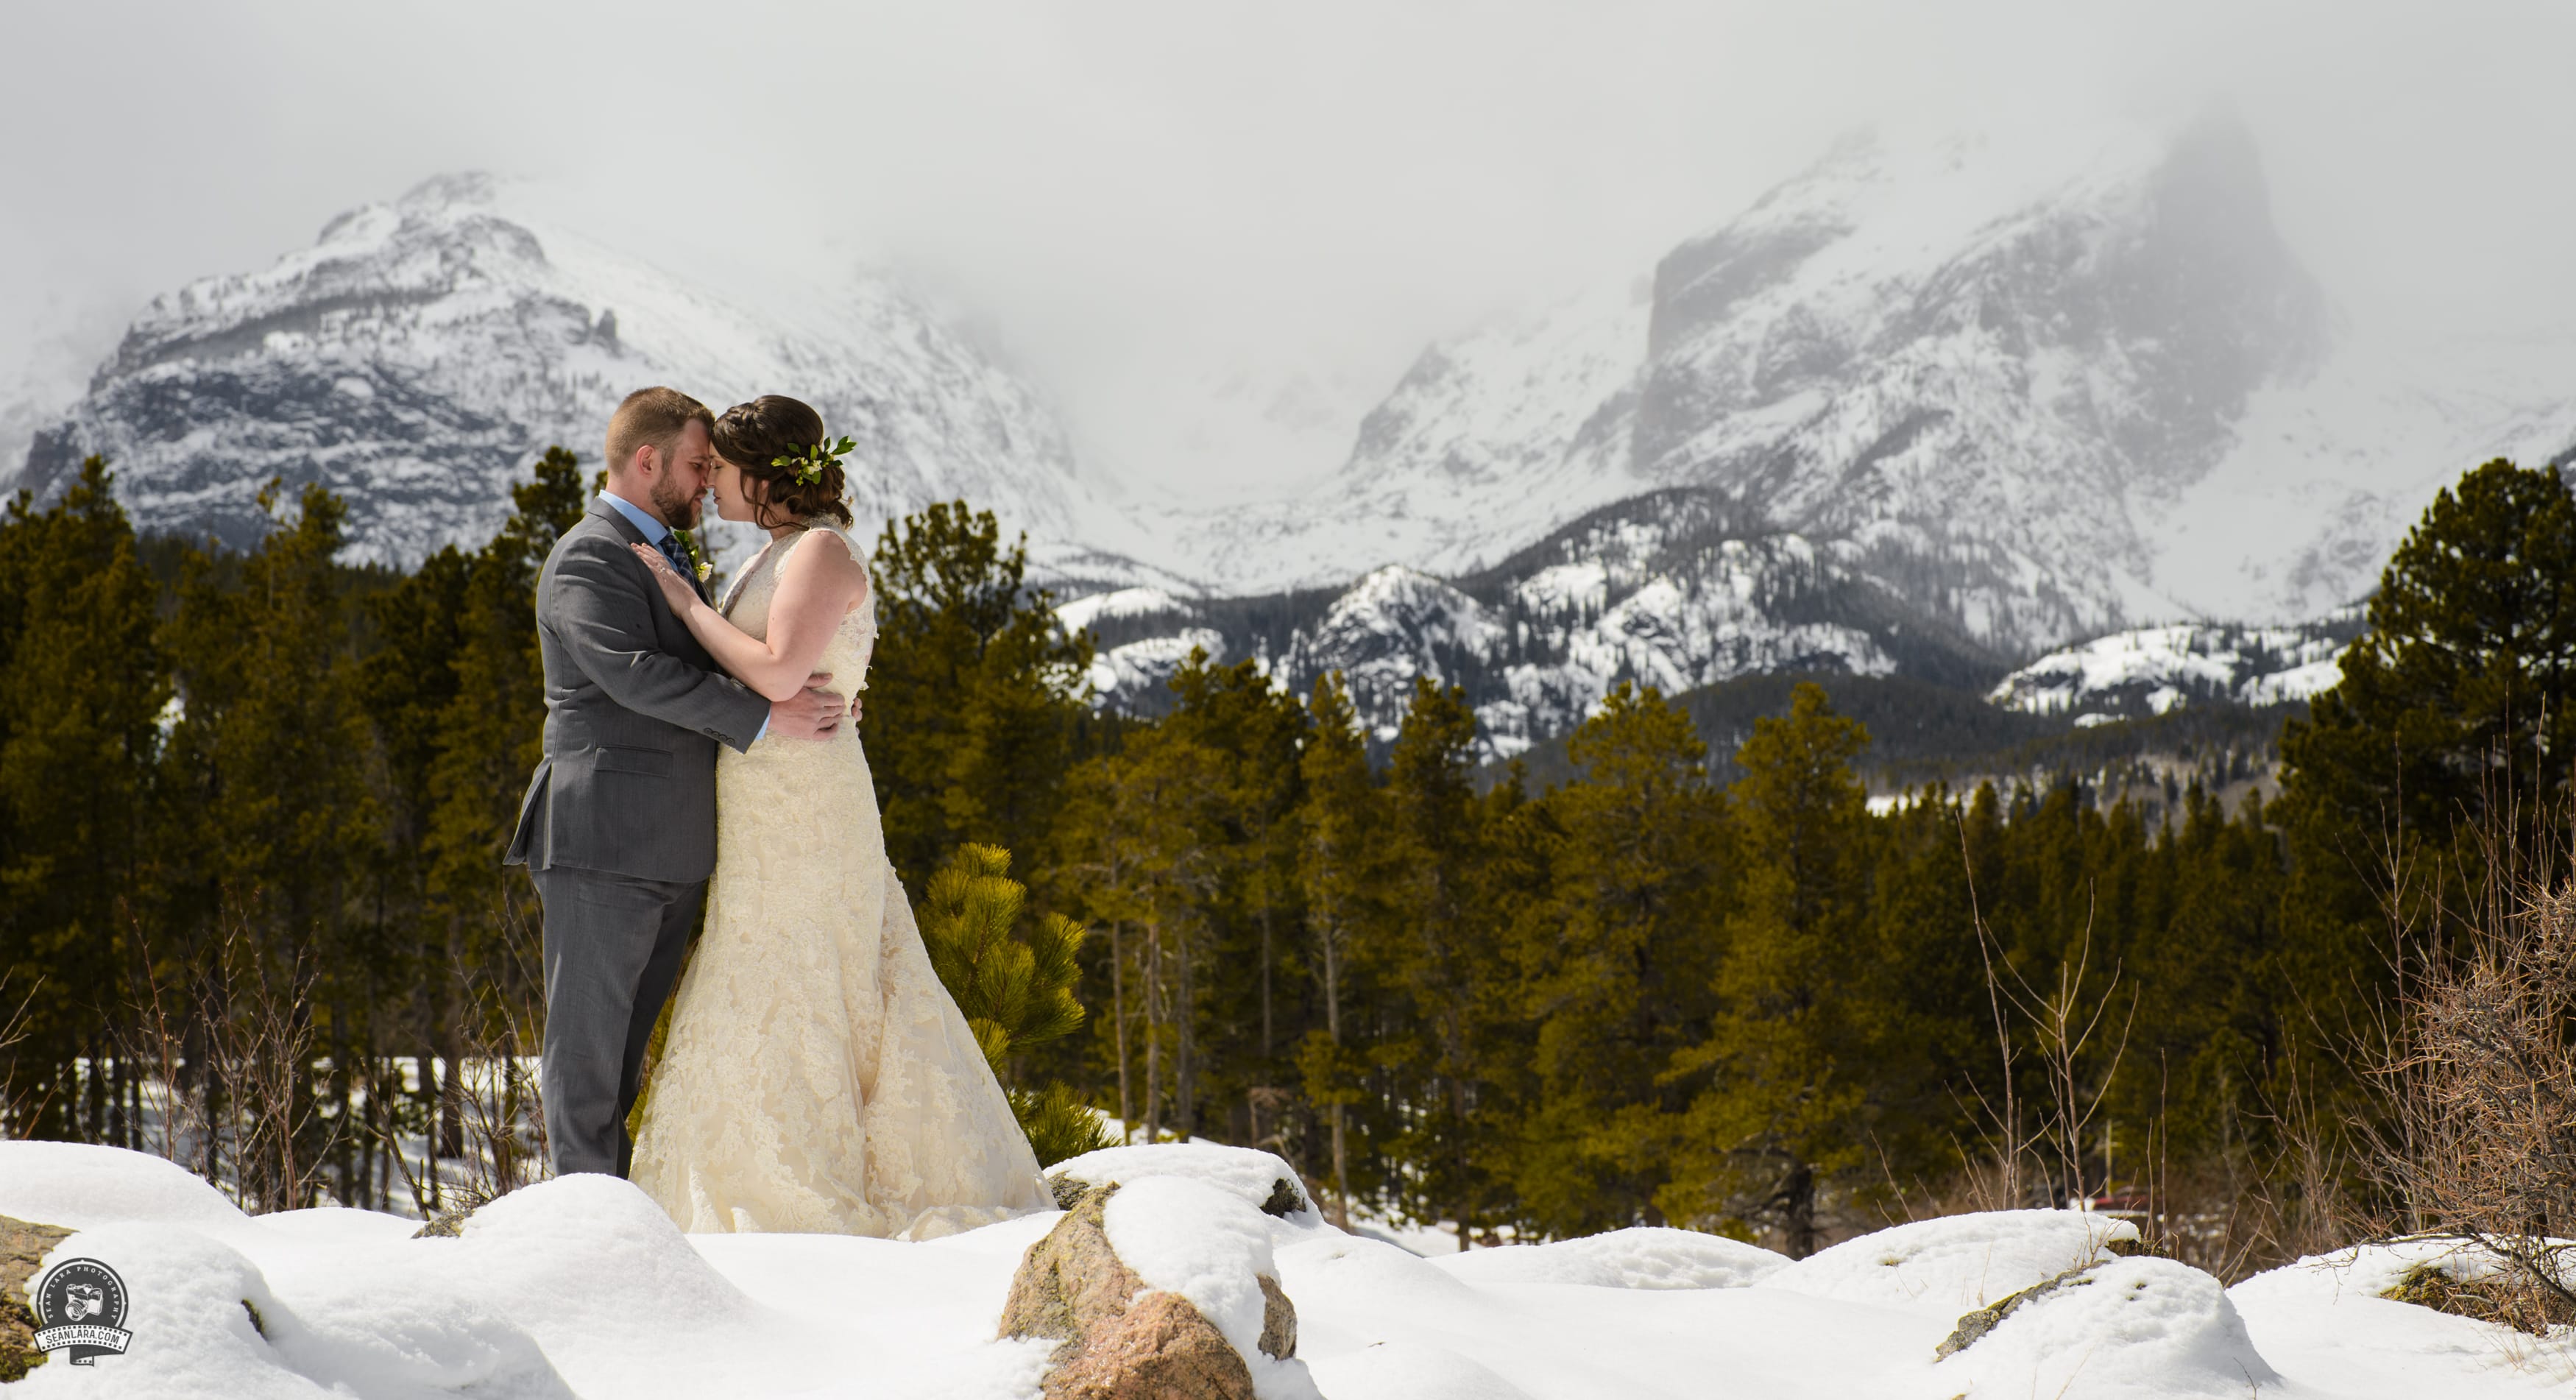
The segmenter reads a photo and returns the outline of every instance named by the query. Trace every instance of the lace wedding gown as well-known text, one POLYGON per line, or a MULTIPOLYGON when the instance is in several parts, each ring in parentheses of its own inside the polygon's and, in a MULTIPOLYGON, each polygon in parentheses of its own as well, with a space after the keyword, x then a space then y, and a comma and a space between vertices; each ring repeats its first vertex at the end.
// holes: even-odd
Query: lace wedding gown
MULTIPOLYGON (((927 1238, 1054 1206, 1031 1150, 966 1023, 929 963, 908 899, 889 865, 869 768, 854 726, 823 743, 761 741, 745 753, 721 750, 718 771, 718 854, 703 933, 681 986, 663 1057, 653 1071, 630 1177, 689 1232, 820 1232, 927 1238)), ((768 545, 727 594, 722 611, 749 635, 763 636, 780 567, 793 548, 835 529, 814 525, 768 545)), ((872 587, 839 625, 818 666, 843 690, 862 688, 876 633, 872 587)))

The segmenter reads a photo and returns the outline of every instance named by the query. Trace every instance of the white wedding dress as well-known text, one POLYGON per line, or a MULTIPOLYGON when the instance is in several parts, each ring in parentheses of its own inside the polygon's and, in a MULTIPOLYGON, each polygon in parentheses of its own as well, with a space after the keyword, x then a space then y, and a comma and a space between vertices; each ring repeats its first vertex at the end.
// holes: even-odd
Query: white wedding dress
MULTIPOLYGON (((909 902, 889 863, 868 764, 853 725, 825 743, 762 740, 745 753, 722 750, 718 770, 718 851, 703 933, 681 986, 664 1053, 651 1075, 630 1177, 689 1232, 811 1232, 924 1239, 1055 1206, 1031 1150, 963 1017, 931 967, 909 902)), ((750 636, 763 636, 779 571, 792 549, 837 529, 816 524, 770 543, 744 572, 723 601, 724 614, 750 636)), ((817 664, 844 691, 862 688, 876 633, 873 586, 866 586, 817 664)))

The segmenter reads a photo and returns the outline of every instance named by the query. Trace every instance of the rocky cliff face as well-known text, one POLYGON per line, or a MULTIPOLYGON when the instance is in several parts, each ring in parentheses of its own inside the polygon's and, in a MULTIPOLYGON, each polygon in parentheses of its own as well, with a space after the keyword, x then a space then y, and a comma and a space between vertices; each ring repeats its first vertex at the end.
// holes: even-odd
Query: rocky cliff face
POLYGON ((2241 127, 2214 119, 2172 134, 2125 128, 2016 140, 1858 136, 1724 225, 1675 247, 1642 286, 1433 348, 1366 422, 1346 471, 1308 501, 1209 524, 1206 572, 1255 584, 1310 584, 1395 561, 1441 573, 1470 572, 1599 507, 1678 487, 1712 493, 1747 536, 1783 532, 1852 546, 1865 571, 1932 608, 1985 645, 2022 653, 2170 609, 2148 519, 2225 463, 2253 395, 2309 378, 2335 345, 2328 303, 2274 232, 2257 155, 2241 127))
MULTIPOLYGON (((1788 666, 1911 675, 1986 689, 2024 660, 2098 636, 2141 668, 2124 680, 2064 656, 2003 688, 2016 704, 2070 712, 2330 682, 2336 627, 2164 636, 2156 623, 2317 618, 2366 594, 2388 550, 2435 488, 2489 455, 2548 458, 2576 439, 2576 360, 2559 347, 2447 347, 2431 354, 2352 337, 2274 229, 2258 155, 2242 126, 2218 116, 2178 129, 2074 129, 2002 138, 1859 135, 1731 221, 1678 246, 1636 285, 1434 346, 1364 423, 1344 472, 1304 500, 1182 522, 1171 534, 1189 569, 1239 590, 1288 589, 1249 626, 1203 608, 1199 623, 1303 685, 1320 669, 1350 669, 1364 714, 1383 731, 1401 711, 1391 679, 1410 665, 1469 686, 1498 753, 1575 723, 1604 685, 1627 678, 1675 689, 1788 666)), ((1122 672, 1122 699, 1154 677, 1139 665, 1122 672)))

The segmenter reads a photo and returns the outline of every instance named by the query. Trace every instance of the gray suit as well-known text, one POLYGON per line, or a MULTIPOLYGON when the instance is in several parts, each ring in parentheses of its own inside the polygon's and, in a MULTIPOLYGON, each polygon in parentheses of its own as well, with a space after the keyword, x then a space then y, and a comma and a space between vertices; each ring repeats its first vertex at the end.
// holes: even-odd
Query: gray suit
POLYGON ((543 961, 547 1009, 540 1083, 555 1171, 626 1173, 632 1150, 624 1129, 651 1029, 675 981, 715 857, 715 755, 718 742, 746 750, 769 718, 769 702, 720 671, 665 603, 647 568, 627 548, 645 539, 611 504, 594 499, 585 517, 556 543, 539 577, 536 612, 547 712, 542 759, 532 777, 506 863, 528 865, 544 905, 543 961))

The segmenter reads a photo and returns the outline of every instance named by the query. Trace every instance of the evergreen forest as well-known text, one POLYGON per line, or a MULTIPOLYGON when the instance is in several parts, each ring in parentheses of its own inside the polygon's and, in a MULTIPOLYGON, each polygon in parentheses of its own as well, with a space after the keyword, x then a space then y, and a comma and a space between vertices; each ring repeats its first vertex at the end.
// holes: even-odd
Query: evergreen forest
MULTIPOLYGON (((1562 745, 1548 779, 1481 766, 1464 696, 1424 676, 1393 735, 1363 733, 1337 676, 1289 694, 1255 662, 1190 659, 1149 721, 1094 704, 1089 636, 1065 631, 995 518, 958 502, 886 524, 871 561, 882 628, 862 722, 896 864, 935 955, 1045 1157, 1104 1141, 1199 1137, 1280 1152, 1333 1210, 1499 1242, 1655 1223, 1728 1233, 1803 1255, 1837 1238, 1930 1211, 2088 1201, 2155 1221, 2194 1262, 2232 1273, 2330 1241, 2369 1202, 2409 980, 2452 954, 2497 871, 2555 848, 2576 740, 2576 502, 2558 471, 2490 462, 2439 495, 2390 561, 2337 685, 2283 725, 2278 793, 2229 805, 2196 788, 2153 815, 2065 781, 1867 800, 1868 727, 1836 708, 1831 677, 1790 686, 1730 752, 1711 752, 1684 698, 1621 683, 1562 745)), ((320 487, 266 501, 277 526, 249 553, 134 533, 97 458, 56 501, 10 503, 0 539, 0 1134, 109 1143, 173 1155, 259 1209, 335 1201, 428 1213, 461 1189, 402 1150, 476 1161, 501 1187, 537 1168, 526 1060, 542 1013, 533 891, 499 860, 538 750, 543 708, 531 618, 537 568, 588 498, 580 463, 558 448, 516 490, 509 523, 481 549, 445 548, 408 573, 342 564, 344 505, 320 487)))

